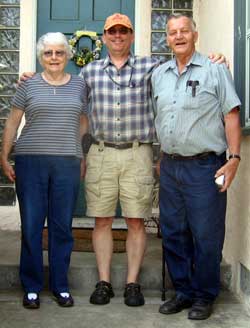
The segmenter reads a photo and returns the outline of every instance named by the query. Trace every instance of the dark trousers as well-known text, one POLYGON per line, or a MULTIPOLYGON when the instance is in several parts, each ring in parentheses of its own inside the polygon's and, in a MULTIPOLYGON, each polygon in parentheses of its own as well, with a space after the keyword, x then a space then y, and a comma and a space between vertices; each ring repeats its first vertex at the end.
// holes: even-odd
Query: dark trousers
POLYGON ((80 173, 80 159, 68 156, 18 155, 15 160, 16 182, 16 190, 19 203, 21 219, 21 233, 22 231, 20 266, 20 278, 25 292, 40 292, 43 286, 43 263, 42 240, 42 233, 46 217, 48 225, 48 238, 49 244, 48 251, 50 282, 50 288, 53 292, 58 293, 64 291, 68 291, 68 283, 67 276, 73 244, 72 231, 72 217, 79 189, 80 173))
POLYGON ((160 189, 160 221, 166 260, 170 276, 177 294, 194 299, 200 299, 208 301, 213 301, 219 293, 220 281, 220 264, 222 257, 222 250, 224 241, 225 227, 226 201, 226 192, 219 193, 214 181, 215 172, 225 163, 225 154, 218 156, 211 154, 207 158, 184 160, 177 160, 164 157, 161 162, 160 189))

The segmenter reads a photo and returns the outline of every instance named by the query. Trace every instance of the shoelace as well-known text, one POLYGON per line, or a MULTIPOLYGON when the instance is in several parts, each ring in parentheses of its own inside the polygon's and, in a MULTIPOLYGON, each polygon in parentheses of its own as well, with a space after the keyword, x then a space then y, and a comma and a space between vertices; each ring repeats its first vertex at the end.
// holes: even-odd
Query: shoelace
POLYGON ((132 284, 134 285, 127 286, 125 291, 125 295, 129 295, 127 294, 134 296, 138 294, 139 292, 140 294, 140 286, 138 285, 132 284))
POLYGON ((102 283, 98 283, 96 286, 96 293, 99 295, 106 294, 110 292, 109 286, 105 285, 107 284, 102 283))

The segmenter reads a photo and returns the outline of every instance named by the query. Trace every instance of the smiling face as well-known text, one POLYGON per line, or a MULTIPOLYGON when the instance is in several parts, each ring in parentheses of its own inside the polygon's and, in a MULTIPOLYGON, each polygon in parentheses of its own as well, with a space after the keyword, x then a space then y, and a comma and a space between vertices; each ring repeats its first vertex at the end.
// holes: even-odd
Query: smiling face
POLYGON ((103 35, 103 41, 107 48, 111 56, 119 55, 120 56, 125 56, 129 55, 131 46, 134 41, 134 35, 132 31, 126 27, 122 25, 116 25, 107 30, 103 35))
POLYGON ((52 74, 56 73, 60 73, 64 71, 65 67, 67 64, 67 57, 64 46, 62 45, 51 45, 47 44, 49 45, 45 45, 44 50, 41 57, 41 61, 40 62, 45 71, 52 74))
POLYGON ((168 21, 167 26, 167 44, 173 51, 176 56, 188 57, 192 56, 192 55, 195 50, 195 43, 198 37, 198 33, 194 30, 190 19, 184 16, 177 18, 172 18, 168 21))

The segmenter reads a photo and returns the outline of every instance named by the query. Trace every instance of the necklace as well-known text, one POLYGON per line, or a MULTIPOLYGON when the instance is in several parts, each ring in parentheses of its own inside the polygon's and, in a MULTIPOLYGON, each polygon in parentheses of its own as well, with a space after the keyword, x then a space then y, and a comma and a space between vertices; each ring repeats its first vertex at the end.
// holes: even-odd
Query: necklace
POLYGON ((47 77, 45 72, 42 72, 41 75, 44 81, 46 82, 52 87, 53 91, 53 95, 56 95, 57 93, 57 86, 60 86, 65 84, 69 81, 70 77, 70 75, 66 73, 63 73, 62 78, 59 80, 54 80, 47 77))

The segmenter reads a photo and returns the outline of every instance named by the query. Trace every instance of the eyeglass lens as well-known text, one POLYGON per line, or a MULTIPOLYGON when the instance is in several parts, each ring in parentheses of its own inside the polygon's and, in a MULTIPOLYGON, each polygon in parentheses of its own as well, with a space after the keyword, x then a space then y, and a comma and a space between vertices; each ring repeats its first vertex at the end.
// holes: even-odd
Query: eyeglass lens
POLYGON ((44 51, 43 55, 46 57, 52 57, 53 55, 54 53, 56 57, 63 57, 65 55, 65 51, 61 50, 57 50, 53 51, 51 50, 47 50, 49 51, 44 51))

